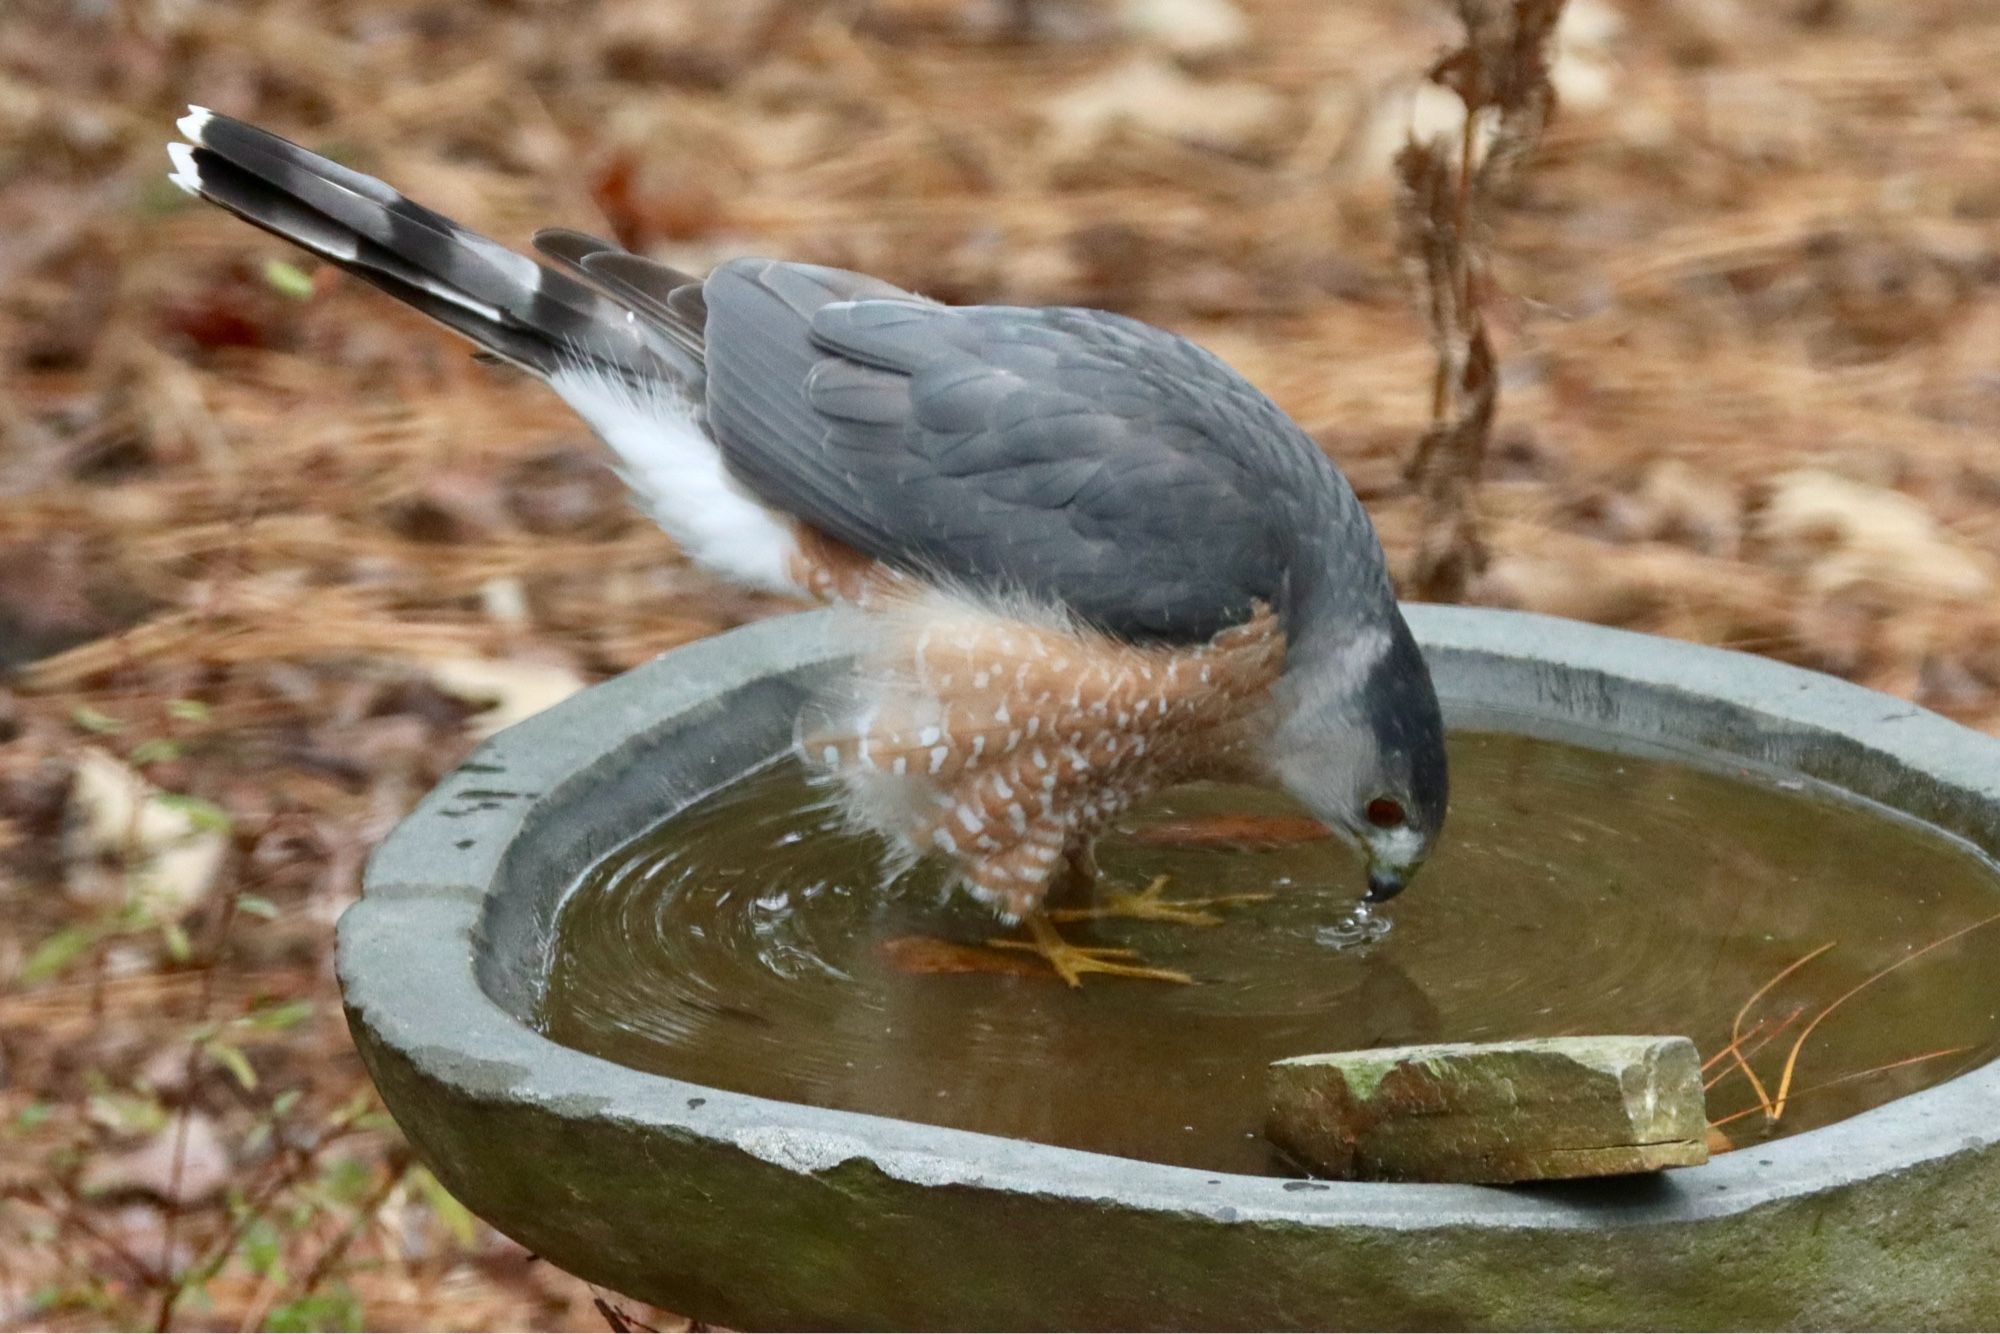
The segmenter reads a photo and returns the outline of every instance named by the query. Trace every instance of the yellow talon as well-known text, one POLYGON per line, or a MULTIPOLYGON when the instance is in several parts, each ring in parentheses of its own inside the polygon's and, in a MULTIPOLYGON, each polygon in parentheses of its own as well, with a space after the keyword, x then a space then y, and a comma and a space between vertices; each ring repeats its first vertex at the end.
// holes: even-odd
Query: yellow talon
POLYGON ((1159 876, 1138 894, 1122 891, 1112 893, 1101 905, 1084 908, 1057 909, 1047 914, 1051 921, 1061 923, 1098 920, 1123 919, 1167 922, 1196 926, 1216 926, 1223 920, 1218 914, 1201 910, 1213 907, 1270 900, 1274 895, 1261 893, 1170 900, 1162 897, 1169 877, 1159 876))
POLYGON ((991 948, 1031 952, 1043 958, 1070 987, 1080 987, 1082 974, 1090 973, 1191 985, 1194 979, 1186 973, 1123 961, 1137 959, 1137 952, 1131 949, 1074 946, 1062 939, 1047 915, 1037 914, 1028 918, 1027 923, 1032 939, 1025 941, 994 939, 987 941, 991 948))

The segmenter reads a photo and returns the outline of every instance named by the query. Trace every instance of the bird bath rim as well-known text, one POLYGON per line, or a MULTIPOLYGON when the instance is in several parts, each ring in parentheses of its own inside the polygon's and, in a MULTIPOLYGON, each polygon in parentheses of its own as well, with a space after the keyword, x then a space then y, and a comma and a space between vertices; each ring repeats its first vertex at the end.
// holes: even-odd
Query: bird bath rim
MULTIPOLYGON (((411 1088, 476 1105, 538 1108, 558 1117, 748 1156, 790 1177, 820 1178, 858 1162, 890 1181, 926 1188, 953 1187, 1230 1224, 1431 1233, 1453 1229, 1550 1230, 1691 1223, 1866 1184, 1970 1154, 2000 1158, 2000 1061, 1837 1123, 1661 1176, 1531 1190, 1421 1184, 1322 1183, 1215 1173, 739 1094, 630 1069, 550 1042, 530 1024, 556 904, 581 869, 651 823, 760 763, 790 739, 775 723, 804 696, 800 682, 846 657, 833 612, 810 612, 751 625, 669 653, 492 738, 433 791, 370 859, 362 899, 340 921, 339 974, 355 1035, 389 1104, 442 1178, 478 1210, 484 1191, 462 1142, 438 1131, 411 1088), (674 750, 673 736, 689 732, 703 743, 674 750)), ((1454 726, 1586 728, 1643 744, 1796 772, 1920 819, 1993 855, 2000 850, 2000 742, 1897 699, 1815 673, 1747 655, 1525 613, 1415 605, 1406 609, 1454 726)))

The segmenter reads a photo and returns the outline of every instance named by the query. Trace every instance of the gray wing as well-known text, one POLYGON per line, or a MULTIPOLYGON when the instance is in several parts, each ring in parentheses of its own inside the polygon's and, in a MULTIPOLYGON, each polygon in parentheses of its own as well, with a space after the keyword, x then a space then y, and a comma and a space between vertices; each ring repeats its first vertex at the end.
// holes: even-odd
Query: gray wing
POLYGON ((1273 404, 1218 360, 1177 336, 1118 316, 1087 310, 939 306, 857 274, 768 261, 735 261, 720 268, 705 282, 708 421, 733 473, 759 497, 875 559, 996 593, 1017 592, 1058 605, 1115 634, 1135 639, 1200 640, 1247 618, 1255 601, 1280 602, 1284 581, 1283 527, 1274 511, 1272 451, 1317 451, 1273 404))

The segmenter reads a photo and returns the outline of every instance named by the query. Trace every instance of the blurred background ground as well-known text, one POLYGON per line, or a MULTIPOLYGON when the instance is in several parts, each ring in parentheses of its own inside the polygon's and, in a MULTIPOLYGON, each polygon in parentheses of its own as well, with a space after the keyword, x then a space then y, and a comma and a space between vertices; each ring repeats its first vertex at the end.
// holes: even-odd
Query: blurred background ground
MULTIPOLYGON (((184 102, 203 102, 329 152, 512 244, 556 222, 601 232, 687 268, 751 252, 858 267, 947 300, 1105 305, 1190 333, 1273 393, 1347 469, 1403 565, 1416 535, 1402 467, 1428 419, 1431 355, 1395 262, 1391 158, 1410 128, 1452 118, 1417 78, 1457 29, 1433 0, 582 0, 13 0, 0 20, 0 1323, 17 1327, 607 1327, 594 1293, 471 1221, 406 1156, 349 1047, 329 966, 331 930, 370 847, 484 729, 677 644, 784 608, 694 573, 624 502, 583 429, 534 384, 478 366, 415 315, 166 186, 163 145, 184 102)), ((2000 8, 1979 0, 1571 0, 1554 75, 1565 106, 1495 234, 1501 415, 1481 504, 1493 558, 1473 597, 1748 649, 1833 672, 2000 730, 2000 8)), ((650 1325, 673 1318, 608 1298, 650 1325)))

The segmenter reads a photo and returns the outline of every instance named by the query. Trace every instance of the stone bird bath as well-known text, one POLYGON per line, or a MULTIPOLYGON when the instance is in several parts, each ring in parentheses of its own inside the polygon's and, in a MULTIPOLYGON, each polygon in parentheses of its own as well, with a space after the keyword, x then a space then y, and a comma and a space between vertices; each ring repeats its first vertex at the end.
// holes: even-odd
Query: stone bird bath
MULTIPOLYGON (((584 1278, 708 1321, 744 1328, 1971 1327, 2000 1320, 2000 1061, 1847 1120, 1665 1175, 1525 1189, 1330 1183, 1208 1173, 891 1119, 772 1101, 639 1072, 549 1042, 531 1024, 559 899, 583 869, 643 829, 784 748, 804 692, 839 659, 828 614, 771 620, 676 651, 497 736, 438 787, 379 850, 339 931, 339 973, 354 1036, 385 1102, 424 1160, 466 1205, 532 1250, 584 1278)), ((1541 617, 1419 606, 1411 614, 1452 721, 1521 732, 1562 723, 1776 767, 1833 784, 2000 853, 2000 743, 1880 694, 1765 660, 1541 617)))

